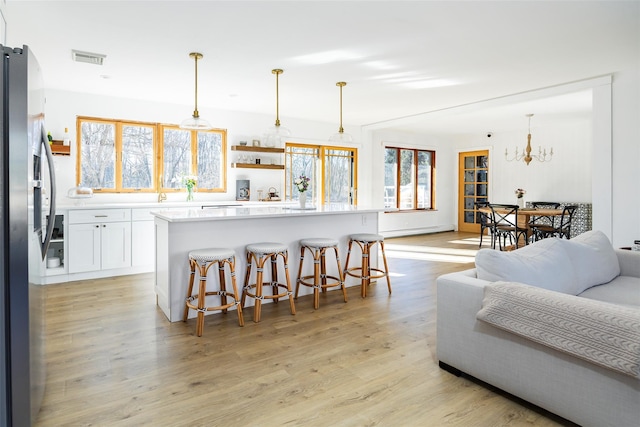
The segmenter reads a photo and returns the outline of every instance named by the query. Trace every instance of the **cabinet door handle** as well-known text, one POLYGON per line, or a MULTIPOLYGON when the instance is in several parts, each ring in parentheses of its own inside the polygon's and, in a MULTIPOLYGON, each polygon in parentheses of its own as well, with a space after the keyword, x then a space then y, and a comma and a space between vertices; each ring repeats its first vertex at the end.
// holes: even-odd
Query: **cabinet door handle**
POLYGON ((106 228, 106 224, 103 224, 102 227, 105 228, 106 228))
POLYGON ((99 228, 99 225, 95 225, 95 228, 99 228))
POLYGON ((94 215, 95 218, 104 218, 108 217, 108 215, 94 215))

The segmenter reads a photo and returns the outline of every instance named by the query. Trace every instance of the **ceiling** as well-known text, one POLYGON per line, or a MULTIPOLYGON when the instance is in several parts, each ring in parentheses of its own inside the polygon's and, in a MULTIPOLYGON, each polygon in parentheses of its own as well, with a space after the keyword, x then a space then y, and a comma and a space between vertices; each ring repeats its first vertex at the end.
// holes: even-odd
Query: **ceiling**
POLYGON ((640 1, 563 2, 543 1, 252 1, 43 1, 6 0, 9 46, 28 45, 35 53, 45 73, 45 86, 50 88, 180 104, 185 104, 185 116, 194 109, 194 63, 188 54, 194 50, 205 54, 199 65, 199 109, 215 108, 275 115, 275 78, 271 71, 274 67, 286 70, 280 77, 280 118, 285 126, 288 117, 335 123, 339 120, 339 91, 335 82, 344 81, 344 127, 383 123, 388 127, 420 132, 463 133, 523 129, 526 113, 536 113, 536 120, 566 119, 590 114, 591 104, 589 90, 493 108, 483 108, 481 102, 596 77, 639 66, 640 58, 640 1), (71 61, 71 49, 107 55, 103 66, 71 61), (478 103, 479 109, 467 108, 464 114, 438 114, 438 120, 428 120, 429 113, 478 103))

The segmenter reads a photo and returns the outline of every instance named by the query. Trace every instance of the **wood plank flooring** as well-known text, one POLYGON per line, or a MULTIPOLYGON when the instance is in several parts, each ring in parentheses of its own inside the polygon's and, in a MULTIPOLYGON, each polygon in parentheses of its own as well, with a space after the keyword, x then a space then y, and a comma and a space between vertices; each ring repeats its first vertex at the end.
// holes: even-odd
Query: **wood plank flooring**
POLYGON ((252 310, 247 310, 244 327, 238 327, 236 313, 207 315, 202 338, 195 337, 195 321, 170 323, 156 306, 152 274, 44 286, 46 298, 46 338, 47 378, 44 401, 36 426, 430 426, 556 426, 569 424, 468 379, 456 377, 438 367, 436 355, 436 277, 444 273, 471 268, 477 245, 476 235, 452 232, 385 240, 394 293, 389 297, 384 279, 371 286, 367 299, 361 299, 358 286, 348 288, 349 303, 343 303, 340 289, 321 295, 319 310, 313 310, 313 295, 302 296, 296 301, 297 315, 290 315, 287 303, 264 305, 261 324, 252 322, 252 310))

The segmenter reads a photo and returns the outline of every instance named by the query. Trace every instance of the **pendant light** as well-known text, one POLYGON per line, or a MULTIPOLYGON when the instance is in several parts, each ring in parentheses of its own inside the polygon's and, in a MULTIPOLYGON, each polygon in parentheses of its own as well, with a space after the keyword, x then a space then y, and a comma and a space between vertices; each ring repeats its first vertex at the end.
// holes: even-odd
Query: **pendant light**
POLYGON ((289 129, 281 125, 279 118, 279 75, 283 73, 283 69, 273 69, 272 72, 276 77, 276 118, 274 126, 267 129, 265 136, 265 143, 267 147, 282 146, 282 138, 285 138, 291 135, 291 133, 289 129))
POLYGON ((340 95, 340 123, 338 132, 332 135, 328 140, 332 142, 349 143, 354 141, 352 137, 349 133, 344 132, 343 124, 342 105, 342 93, 343 87, 348 84, 345 82, 338 82, 335 84, 339 87, 340 95))
POLYGON ((200 118, 197 106, 198 94, 198 60, 203 58, 203 54, 196 52, 192 52, 188 55, 195 60, 195 105, 192 117, 190 117, 182 121, 179 127, 183 129, 194 130, 205 130, 212 129, 212 126, 207 120, 200 118))

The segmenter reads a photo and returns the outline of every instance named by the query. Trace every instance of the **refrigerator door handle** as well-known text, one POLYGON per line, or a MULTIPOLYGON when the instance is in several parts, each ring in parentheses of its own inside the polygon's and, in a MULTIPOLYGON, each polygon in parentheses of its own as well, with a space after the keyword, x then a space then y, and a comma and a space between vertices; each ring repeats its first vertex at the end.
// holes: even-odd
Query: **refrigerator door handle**
POLYGON ((44 146, 49 174, 50 182, 50 193, 49 212, 46 231, 45 238, 41 246, 42 259, 44 259, 50 244, 55 223, 56 203, 56 187, 54 165, 52 152, 43 125, 41 135, 41 142, 44 146))

